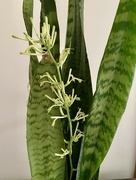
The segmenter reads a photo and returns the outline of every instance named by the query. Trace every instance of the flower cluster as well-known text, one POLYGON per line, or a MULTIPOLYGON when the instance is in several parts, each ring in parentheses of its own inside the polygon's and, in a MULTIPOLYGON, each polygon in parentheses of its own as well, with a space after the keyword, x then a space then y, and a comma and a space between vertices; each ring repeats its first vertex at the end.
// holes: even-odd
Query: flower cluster
MULTIPOLYGON (((71 90, 71 94, 68 95, 65 90, 67 86, 71 84, 73 82, 77 81, 81 84, 82 80, 72 75, 72 68, 71 70, 70 68, 69 73, 66 83, 63 82, 61 76, 58 76, 61 78, 57 78, 54 74, 54 76, 51 76, 47 71, 46 74, 41 76, 41 79, 43 79, 43 81, 41 81, 41 86, 45 83, 49 83, 52 90, 56 96, 56 98, 53 98, 47 95, 47 94, 45 95, 46 97, 47 98, 53 102, 53 104, 52 106, 48 108, 48 114, 54 107, 58 107, 60 111, 60 115, 58 116, 51 116, 52 120, 53 118, 52 126, 54 127, 57 120, 60 119, 68 120, 69 125, 70 129, 70 140, 68 141, 64 140, 65 144, 66 142, 67 147, 65 150, 63 149, 61 154, 56 153, 55 155, 60 157, 61 158, 69 154, 72 155, 72 149, 73 143, 78 141, 80 138, 84 136, 83 132, 82 131, 78 129, 80 120, 84 121, 87 116, 84 112, 81 111, 81 108, 78 108, 78 110, 74 118, 72 119, 70 116, 70 108, 75 101, 80 101, 80 97, 77 96, 74 89, 71 90), (72 123, 74 122, 77 122, 76 128, 75 128, 73 133, 73 127, 72 123)), ((60 67, 60 62, 55 64, 57 65, 56 66, 59 71, 60 71, 59 65, 60 67)), ((64 61, 64 59, 61 59, 61 61, 64 61)), ((63 50, 62 54, 64 52, 63 50)), ((61 57, 63 56, 61 55, 60 55, 61 57)))
POLYGON ((26 33, 24 33, 25 37, 25 39, 15 36, 12 36, 15 38, 27 41, 29 42, 29 46, 28 47, 25 51, 26 52, 21 52, 21 54, 28 55, 44 55, 48 54, 47 51, 52 49, 56 40, 57 32, 55 30, 55 26, 52 27, 52 31, 49 24, 48 23, 48 19, 49 18, 45 17, 45 22, 43 24, 42 29, 40 35, 41 36, 39 36, 37 31, 34 25, 33 20, 31 17, 30 20, 34 29, 34 31, 38 39, 36 40, 30 36, 26 33))

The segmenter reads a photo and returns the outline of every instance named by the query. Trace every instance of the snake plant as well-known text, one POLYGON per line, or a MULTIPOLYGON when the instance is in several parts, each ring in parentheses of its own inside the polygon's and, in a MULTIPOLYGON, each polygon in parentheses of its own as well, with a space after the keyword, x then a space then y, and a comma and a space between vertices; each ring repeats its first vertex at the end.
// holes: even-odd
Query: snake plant
POLYGON ((33 0, 23 0, 23 15, 27 33, 24 33, 25 40, 29 42, 28 48, 22 54, 30 55, 29 76, 30 91, 28 100, 27 111, 27 146, 32 180, 97 180, 100 166, 108 151, 121 118, 125 110, 134 75, 135 71, 136 57, 136 0, 120 0, 118 8, 105 50, 100 66, 97 79, 96 91, 93 96, 90 72, 84 36, 84 18, 83 14, 84 0, 69 0, 68 9, 68 15, 66 39, 65 49, 60 53, 59 29, 55 0, 40 0, 41 5, 40 24, 40 35, 37 31, 33 19, 33 0), (34 29, 37 39, 32 38, 32 29, 34 29), (41 61, 37 60, 40 55, 41 61))

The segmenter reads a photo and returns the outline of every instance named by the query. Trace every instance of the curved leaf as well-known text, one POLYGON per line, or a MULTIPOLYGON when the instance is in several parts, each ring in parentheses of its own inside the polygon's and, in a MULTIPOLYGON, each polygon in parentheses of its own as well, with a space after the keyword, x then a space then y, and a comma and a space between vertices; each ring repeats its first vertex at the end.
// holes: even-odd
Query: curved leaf
POLYGON ((111 32, 109 38, 102 61, 100 66, 97 83, 96 91, 94 96, 93 103, 89 115, 85 132, 85 136, 82 155, 81 156, 81 160, 79 164, 78 171, 78 175, 77 180, 81 180, 85 179, 92 180, 92 177, 99 167, 105 156, 110 146, 122 115, 126 107, 127 101, 131 87, 134 75, 136 62, 136 0, 121 0, 118 9, 111 32))

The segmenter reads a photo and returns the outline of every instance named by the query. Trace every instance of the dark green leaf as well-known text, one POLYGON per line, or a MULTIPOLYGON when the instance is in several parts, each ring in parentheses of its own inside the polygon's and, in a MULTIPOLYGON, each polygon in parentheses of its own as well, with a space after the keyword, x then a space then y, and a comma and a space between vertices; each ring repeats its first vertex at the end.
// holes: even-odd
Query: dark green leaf
MULTIPOLYGON (((71 49, 71 53, 68 57, 66 62, 63 67, 62 72, 64 80, 65 81, 67 80, 68 72, 69 74, 69 69, 72 68, 72 74, 76 77, 80 78, 84 81, 80 84, 76 82, 70 85, 66 90, 68 94, 71 94, 71 89, 74 88, 75 90, 75 94, 77 94, 81 99, 81 101, 79 102, 74 103, 74 104, 71 109, 71 117, 74 117, 79 108, 81 108, 87 115, 89 107, 91 103, 92 97, 92 88, 90 74, 90 70, 87 55, 84 37, 83 30, 83 7, 84 1, 82 0, 69 0, 68 17, 67 33, 66 40, 66 48, 70 47, 71 49)), ((74 144, 73 147, 73 152, 72 159, 74 168, 78 167, 77 166, 80 150, 81 145, 81 141, 78 141, 80 142, 74 144)), ((79 128, 79 129, 83 130, 84 126, 84 122, 81 122, 79 128)), ((73 176, 73 179, 75 180, 76 172, 73 176)), ((68 125, 65 125, 67 129, 68 125)))

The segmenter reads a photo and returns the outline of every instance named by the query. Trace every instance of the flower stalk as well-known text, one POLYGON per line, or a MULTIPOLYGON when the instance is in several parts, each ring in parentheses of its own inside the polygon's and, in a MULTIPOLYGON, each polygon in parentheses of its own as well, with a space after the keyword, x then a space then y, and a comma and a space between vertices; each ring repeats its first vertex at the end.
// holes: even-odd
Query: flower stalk
MULTIPOLYGON (((72 159, 72 155, 73 143, 79 142, 77 141, 84 136, 84 134, 79 128, 78 130, 79 125, 79 121, 85 121, 85 118, 89 115, 87 115, 78 108, 78 110, 74 119, 72 119, 70 113, 70 109, 72 105, 75 101, 80 101, 80 97, 77 96, 74 89, 72 89, 71 94, 67 94, 66 91, 66 87, 70 85, 73 82, 77 81, 81 84, 82 80, 78 78, 73 76, 71 67, 69 70, 69 72, 66 83, 64 83, 62 78, 61 71, 62 67, 70 53, 70 48, 67 48, 63 50, 59 57, 59 61, 57 62, 53 56, 51 50, 53 47, 56 39, 57 33, 55 30, 55 26, 52 27, 52 31, 50 26, 48 23, 48 19, 49 18, 45 17, 45 22, 44 22, 42 27, 42 31, 39 36, 34 25, 32 17, 31 19, 30 19, 36 35, 38 39, 39 40, 36 40, 31 37, 26 33, 24 33, 25 37, 24 41, 25 40, 29 42, 29 45, 27 49, 23 52, 20 54, 31 55, 39 55, 43 56, 46 61, 46 57, 51 60, 51 62, 55 64, 57 71, 57 78, 56 75, 52 76, 47 72, 40 77, 41 81, 40 85, 42 86, 45 83, 49 83, 52 90, 56 96, 56 98, 52 98, 47 94, 45 94, 46 98, 53 102, 52 106, 48 108, 48 114, 54 108, 58 107, 60 111, 60 115, 56 115, 51 117, 52 120, 53 118, 52 126, 55 127, 55 124, 58 119, 65 120, 63 121, 68 121, 69 127, 69 133, 70 137, 68 141, 64 139, 66 149, 61 148, 62 154, 56 153, 54 154, 62 159, 66 156, 69 155, 70 171, 70 180, 72 180, 73 171, 75 171, 77 167, 73 167, 72 159), (77 122, 75 129, 73 127, 73 122, 77 122)), ((14 36, 14 37, 22 40, 23 39, 14 36)))

